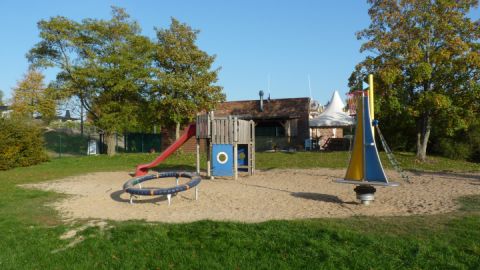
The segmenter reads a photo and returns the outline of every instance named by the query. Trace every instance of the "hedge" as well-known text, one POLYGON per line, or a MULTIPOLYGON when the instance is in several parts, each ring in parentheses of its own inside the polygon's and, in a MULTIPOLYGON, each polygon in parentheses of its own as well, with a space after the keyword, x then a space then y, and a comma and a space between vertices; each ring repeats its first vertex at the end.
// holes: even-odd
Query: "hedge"
POLYGON ((0 118, 0 170, 5 170, 17 167, 23 167, 33 165, 48 160, 48 157, 45 152, 43 136, 41 128, 37 125, 28 120, 13 118, 0 118))

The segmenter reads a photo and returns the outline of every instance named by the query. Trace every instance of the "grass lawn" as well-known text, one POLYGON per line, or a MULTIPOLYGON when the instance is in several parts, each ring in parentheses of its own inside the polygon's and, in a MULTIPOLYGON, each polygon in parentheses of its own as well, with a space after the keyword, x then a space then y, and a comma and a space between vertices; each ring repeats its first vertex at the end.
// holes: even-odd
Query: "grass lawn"
MULTIPOLYGON (((134 165, 152 160, 156 155, 140 154, 128 154, 110 158, 105 156, 60 158, 35 166, 0 172, 0 269, 181 269, 187 268, 200 269, 300 268, 315 269, 412 269, 478 269, 480 262, 480 197, 461 198, 462 210, 446 215, 378 218, 358 217, 343 219, 322 219, 291 221, 272 221, 256 224, 204 221, 187 224, 170 224, 135 222, 109 222, 113 229, 90 228, 80 233, 86 239, 75 246, 53 253, 51 252, 66 247, 72 240, 61 240, 59 236, 76 225, 67 225, 60 222, 55 212, 44 205, 62 196, 51 192, 21 189, 15 185, 54 179, 96 171, 133 170, 134 165)), ((257 153, 257 169, 286 168, 312 168, 319 167, 346 168, 348 153, 336 152, 332 153, 257 153)), ((427 164, 416 163, 412 154, 402 153, 397 155, 404 168, 411 170, 460 171, 480 171, 480 164, 431 157, 427 164)), ((176 155, 163 165, 161 169, 193 169, 194 155, 176 155)))

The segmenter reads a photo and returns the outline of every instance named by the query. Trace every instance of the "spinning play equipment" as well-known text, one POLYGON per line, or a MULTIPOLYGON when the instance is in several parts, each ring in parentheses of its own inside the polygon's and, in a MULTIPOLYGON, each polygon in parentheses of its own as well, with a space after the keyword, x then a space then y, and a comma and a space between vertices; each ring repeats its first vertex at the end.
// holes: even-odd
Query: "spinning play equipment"
POLYGON ((124 184, 123 189, 126 192, 130 194, 130 203, 133 204, 133 199, 135 195, 140 196, 168 195, 167 196, 169 206, 171 203, 171 195, 180 192, 188 190, 195 187, 195 200, 199 199, 198 198, 198 185, 201 181, 201 177, 195 174, 184 172, 163 172, 159 173, 137 177, 131 179, 124 184), (175 177, 176 181, 176 185, 172 187, 166 188, 152 188, 142 187, 141 183, 151 180, 155 179, 164 178, 170 178, 175 177), (185 184, 179 185, 179 178, 182 177, 188 178, 191 180, 185 184))
MULTIPOLYGON (((388 186, 392 187, 400 185, 398 183, 389 181, 384 171, 375 142, 374 133, 375 126, 378 126, 378 121, 374 120, 373 99, 373 76, 369 75, 369 89, 365 91, 358 91, 354 93, 356 100, 355 108, 356 112, 356 127, 352 152, 348 168, 344 179, 336 180, 336 182, 356 185, 355 190, 357 197, 363 204, 367 205, 374 200, 374 195, 376 191, 375 186, 388 186)), ((382 136, 382 144, 384 142, 382 136)))

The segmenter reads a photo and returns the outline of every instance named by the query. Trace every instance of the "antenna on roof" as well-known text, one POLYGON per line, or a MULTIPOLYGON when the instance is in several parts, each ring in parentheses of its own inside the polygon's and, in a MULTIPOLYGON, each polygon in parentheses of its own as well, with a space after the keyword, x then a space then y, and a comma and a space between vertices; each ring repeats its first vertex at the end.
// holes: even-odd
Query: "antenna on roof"
POLYGON ((268 101, 270 101, 270 73, 268 73, 267 78, 267 87, 268 97, 268 101))
POLYGON ((308 80, 309 94, 310 99, 313 100, 311 87, 310 74, 308 74, 308 80))

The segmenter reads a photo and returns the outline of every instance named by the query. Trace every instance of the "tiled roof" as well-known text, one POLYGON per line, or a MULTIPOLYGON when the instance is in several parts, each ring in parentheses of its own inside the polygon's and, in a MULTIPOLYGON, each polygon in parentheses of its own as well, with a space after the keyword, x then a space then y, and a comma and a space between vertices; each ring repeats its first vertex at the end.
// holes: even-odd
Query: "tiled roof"
POLYGON ((237 115, 244 118, 253 119, 264 118, 262 119, 285 118, 297 118, 304 117, 304 115, 309 113, 309 98, 287 98, 283 99, 270 99, 272 100, 265 99, 263 103, 264 105, 264 110, 260 112, 260 100, 233 101, 220 103, 215 110, 215 114, 220 116, 227 115, 237 115))

